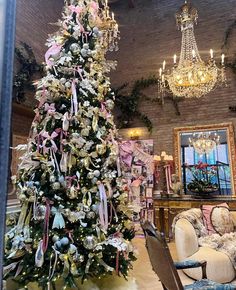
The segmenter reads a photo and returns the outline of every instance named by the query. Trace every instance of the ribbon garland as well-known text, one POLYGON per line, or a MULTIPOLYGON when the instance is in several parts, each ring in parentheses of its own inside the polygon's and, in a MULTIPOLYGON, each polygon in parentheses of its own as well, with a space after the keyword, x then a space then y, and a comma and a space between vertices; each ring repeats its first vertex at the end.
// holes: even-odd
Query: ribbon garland
POLYGON ((77 84, 76 80, 73 80, 71 86, 72 91, 71 102, 71 107, 70 114, 73 115, 73 114, 77 115, 78 111, 78 101, 77 97, 76 82, 77 84))

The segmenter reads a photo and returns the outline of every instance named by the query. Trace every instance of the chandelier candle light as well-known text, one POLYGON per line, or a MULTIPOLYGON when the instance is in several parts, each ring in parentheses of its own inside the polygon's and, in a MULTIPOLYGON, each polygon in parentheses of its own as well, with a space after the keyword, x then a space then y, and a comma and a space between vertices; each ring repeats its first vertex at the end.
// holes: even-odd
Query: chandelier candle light
POLYGON ((159 78, 158 93, 161 99, 168 93, 172 93, 174 97, 197 98, 204 96, 218 86, 221 86, 226 83, 224 61, 226 55, 222 54, 221 59, 221 66, 219 69, 217 66, 214 59, 214 53, 212 49, 210 49, 210 58, 206 64, 201 58, 198 49, 194 34, 194 24, 197 24, 198 13, 196 9, 191 6, 192 5, 185 0, 185 4, 181 6, 180 12, 176 13, 176 19, 177 27, 182 31, 182 40, 180 56, 178 64, 177 63, 177 55, 175 54, 173 58, 174 65, 172 69, 166 71, 166 63, 165 59, 162 66, 159 70, 159 78))
POLYGON ((216 146, 220 144, 220 136, 215 133, 213 134, 209 132, 201 132, 197 134, 193 134, 192 138, 189 138, 189 145, 193 147, 196 152, 202 156, 202 155, 206 154, 208 155, 216 146))

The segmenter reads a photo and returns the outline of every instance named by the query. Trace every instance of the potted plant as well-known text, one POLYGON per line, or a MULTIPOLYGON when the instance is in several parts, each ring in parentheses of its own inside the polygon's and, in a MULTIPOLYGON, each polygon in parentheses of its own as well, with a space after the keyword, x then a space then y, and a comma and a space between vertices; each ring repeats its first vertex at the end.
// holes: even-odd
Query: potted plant
POLYGON ((187 169, 191 172, 193 178, 191 182, 187 185, 188 190, 196 195, 203 197, 209 197, 209 194, 216 192, 219 188, 217 183, 215 182, 216 178, 216 167, 208 164, 207 163, 199 162, 198 164, 191 166, 186 165, 187 169))

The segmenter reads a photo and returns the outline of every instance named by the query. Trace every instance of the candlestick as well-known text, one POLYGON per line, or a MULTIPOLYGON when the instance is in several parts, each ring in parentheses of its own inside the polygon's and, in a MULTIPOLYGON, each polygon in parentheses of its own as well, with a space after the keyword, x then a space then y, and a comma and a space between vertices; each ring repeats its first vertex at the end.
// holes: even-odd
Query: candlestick
POLYGON ((196 56, 195 50, 192 50, 192 55, 194 59, 196 56))
POLYGON ((114 20, 114 13, 112 11, 112 20, 114 20))
POLYGON ((164 59, 163 64, 163 72, 165 69, 166 61, 164 59))
POLYGON ((223 53, 221 56, 221 62, 223 66, 224 64, 225 55, 223 53))
POLYGON ((210 56, 212 60, 213 58, 213 51, 214 50, 210 49, 210 56))
POLYGON ((162 74, 162 68, 160 68, 159 71, 159 75, 161 78, 162 74))
POLYGON ((105 0, 105 5, 107 8, 108 4, 108 0, 105 0))
POLYGON ((176 64, 176 62, 177 58, 176 53, 173 58, 174 60, 174 64, 176 64))

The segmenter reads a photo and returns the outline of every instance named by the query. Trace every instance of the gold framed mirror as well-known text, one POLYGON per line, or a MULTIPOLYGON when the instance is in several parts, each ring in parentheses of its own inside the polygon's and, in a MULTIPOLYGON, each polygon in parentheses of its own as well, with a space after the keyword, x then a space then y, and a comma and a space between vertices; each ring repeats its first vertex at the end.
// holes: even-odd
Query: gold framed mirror
POLYGON ((203 125, 180 127, 174 128, 174 159, 176 172, 183 184, 184 192, 186 194, 190 194, 190 184, 194 178, 193 172, 192 168, 198 168, 203 164, 209 168, 215 170, 214 183, 218 187, 215 191, 215 195, 228 195, 235 196, 236 182, 236 164, 234 128, 232 123, 222 123, 218 124, 203 125))

